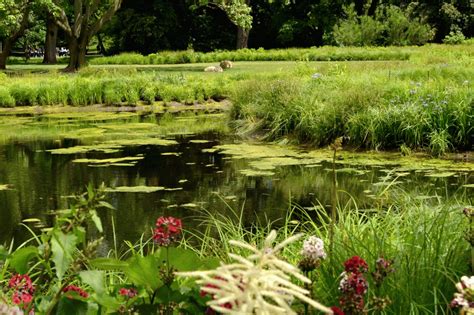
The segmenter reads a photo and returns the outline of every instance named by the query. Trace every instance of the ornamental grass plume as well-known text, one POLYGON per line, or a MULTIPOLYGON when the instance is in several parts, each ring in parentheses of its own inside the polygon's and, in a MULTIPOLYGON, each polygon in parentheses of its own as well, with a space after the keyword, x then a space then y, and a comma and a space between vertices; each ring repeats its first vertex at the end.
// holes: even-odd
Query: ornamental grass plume
POLYGON ((309 279, 302 274, 298 268, 279 258, 278 253, 287 245, 301 238, 302 234, 292 236, 280 243, 273 246, 276 239, 277 234, 273 229, 265 240, 263 248, 258 248, 245 242, 232 240, 228 243, 234 246, 251 251, 250 255, 246 257, 230 253, 227 255, 236 262, 228 264, 223 264, 215 270, 177 273, 179 276, 192 277, 198 277, 197 283, 201 285, 201 291, 209 294, 213 298, 207 303, 213 310, 225 314, 259 314, 263 315, 286 314, 297 314, 291 307, 291 302, 296 298, 327 314, 333 314, 333 311, 308 297, 309 291, 292 283, 290 279, 295 278, 304 283, 312 283, 309 279))

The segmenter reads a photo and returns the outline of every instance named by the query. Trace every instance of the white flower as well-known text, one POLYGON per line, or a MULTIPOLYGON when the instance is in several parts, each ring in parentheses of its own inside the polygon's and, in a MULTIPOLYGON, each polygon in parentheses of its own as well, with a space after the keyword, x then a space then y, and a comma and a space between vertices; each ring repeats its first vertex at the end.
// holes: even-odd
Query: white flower
POLYGON ((16 306, 9 306, 5 304, 0 304, 0 315, 23 315, 24 313, 16 306))
POLYGON ((462 276, 461 278, 461 282, 463 285, 463 289, 474 289, 474 276, 469 277, 465 276, 462 276))
POLYGON ((327 255, 326 254, 324 250, 324 244, 323 240, 315 236, 310 236, 308 239, 303 242, 303 248, 301 254, 303 257, 308 258, 315 260, 320 259, 325 259, 327 255))
POLYGON ((301 234, 290 237, 282 242, 273 246, 276 236, 276 231, 271 231, 261 249, 249 244, 239 241, 230 241, 231 245, 249 250, 252 254, 246 258, 232 253, 227 254, 236 262, 228 265, 223 264, 214 270, 177 273, 181 276, 194 277, 200 278, 195 282, 202 285, 201 290, 211 295, 213 299, 207 303, 213 310, 226 314, 256 314, 260 315, 289 314, 296 314, 290 305, 294 298, 298 299, 327 314, 333 314, 330 309, 308 297, 310 292, 290 282, 294 278, 306 283, 312 282, 302 274, 298 268, 280 259, 277 255, 282 248, 300 238, 301 234))

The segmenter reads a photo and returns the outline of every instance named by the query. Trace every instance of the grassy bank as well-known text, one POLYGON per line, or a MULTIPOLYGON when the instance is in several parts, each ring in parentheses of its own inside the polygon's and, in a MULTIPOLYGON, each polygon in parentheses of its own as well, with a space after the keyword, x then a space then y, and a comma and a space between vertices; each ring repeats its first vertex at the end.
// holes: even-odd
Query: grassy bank
POLYGON ((344 136, 348 143, 356 147, 375 149, 389 149, 404 146, 410 148, 429 148, 434 154, 440 154, 452 149, 467 150, 472 149, 474 130, 474 112, 472 83, 468 80, 474 76, 473 70, 460 66, 441 67, 437 66, 414 66, 404 69, 385 70, 378 67, 367 68, 362 72, 346 67, 330 66, 307 70, 306 74, 297 78, 262 81, 258 80, 247 82, 240 87, 233 96, 233 116, 242 132, 263 133, 264 137, 271 140, 289 136, 300 142, 311 142, 319 146, 327 145, 338 137, 344 136), (317 77, 310 79, 314 70, 318 70, 317 77))
MULTIPOLYGON (((382 287, 376 288, 373 282, 369 283, 369 295, 388 296, 392 302, 386 310, 386 314, 450 314, 449 304, 456 289, 454 285, 460 276, 469 274, 471 259, 470 245, 465 239, 469 222, 461 210, 473 200, 422 201, 404 192, 392 191, 388 202, 373 209, 359 209, 354 200, 338 207, 338 221, 334 227, 334 239, 333 250, 312 275, 314 297, 325 305, 337 305, 339 294, 338 288, 343 270, 343 262, 354 255, 364 258, 369 263, 369 270, 374 270, 377 258, 393 259, 395 272, 389 275, 382 287)), ((271 228, 257 224, 249 228, 242 225, 242 217, 237 214, 232 218, 207 213, 203 220, 208 227, 207 233, 197 236, 203 244, 197 250, 200 255, 216 255, 225 260, 225 253, 236 249, 227 246, 229 239, 245 240, 252 244, 261 244, 271 228)), ((324 240, 328 252, 330 237, 330 219, 328 214, 320 210, 310 212, 293 206, 284 220, 273 224, 281 227, 278 233, 283 239, 302 231, 308 236, 315 235, 324 240)), ((284 250, 283 257, 296 265, 301 259, 301 242, 284 250)))
POLYGON ((140 73, 133 69, 96 70, 92 69, 71 76, 58 74, 54 72, 44 75, 31 74, 10 78, 3 77, 3 86, 0 86, 0 106, 5 107, 40 105, 64 105, 81 106, 97 104, 115 105, 124 103, 134 105, 141 101, 150 104, 156 101, 176 101, 186 103, 190 103, 212 99, 218 100, 228 97, 225 88, 227 84, 225 77, 214 77, 209 79, 204 77, 186 77, 180 74, 140 73))

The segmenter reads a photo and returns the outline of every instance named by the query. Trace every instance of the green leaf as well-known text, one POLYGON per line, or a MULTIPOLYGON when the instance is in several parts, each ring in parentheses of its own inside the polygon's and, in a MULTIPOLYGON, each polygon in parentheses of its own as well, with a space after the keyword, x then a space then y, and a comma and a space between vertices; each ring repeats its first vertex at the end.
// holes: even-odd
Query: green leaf
POLYGON ((90 211, 92 221, 93 221, 97 229, 101 234, 103 231, 102 223, 100 218, 97 214, 97 211, 93 210, 90 211))
POLYGON ((183 301, 186 297, 182 294, 181 294, 179 290, 177 290, 168 287, 164 285, 163 286, 159 288, 156 292, 157 302, 167 304, 171 302, 179 303, 183 301))
POLYGON ((73 261, 73 254, 76 248, 77 236, 72 234, 66 234, 59 230, 54 230, 52 236, 51 243, 52 255, 52 259, 55 264, 56 268, 56 274, 59 280, 62 280, 63 277, 70 265, 73 261))
POLYGON ((82 281, 90 286, 98 295, 102 295, 106 290, 105 289, 104 281, 105 273, 104 271, 96 270, 89 270, 87 271, 83 271, 79 274, 82 281))
POLYGON ((100 201, 98 202, 101 207, 107 208, 111 210, 115 210, 115 208, 109 203, 104 201, 100 201))
POLYGON ((0 246, 0 261, 3 261, 9 256, 8 251, 4 246, 0 246))
POLYGON ((106 294, 95 294, 91 297, 99 304, 105 308, 108 312, 114 312, 118 310, 122 304, 121 302, 114 297, 110 296, 106 294))
POLYGON ((154 256, 148 256, 144 257, 140 256, 132 256, 128 261, 129 264, 125 271, 131 282, 137 286, 142 286, 149 290, 153 291, 160 287, 163 283, 159 277, 159 260, 154 256))
MULTIPOLYGON (((169 261, 170 265, 177 269, 179 271, 191 271, 195 270, 202 269, 203 265, 204 265, 204 261, 200 259, 194 251, 188 249, 184 249, 175 247, 168 247, 169 254, 168 252, 169 261)), ((158 254, 158 258, 161 263, 165 263, 167 258, 166 248, 161 248, 158 254)))
POLYGON ((95 268, 103 270, 124 270, 129 264, 126 262, 117 259, 109 258, 97 258, 90 261, 89 262, 90 265, 95 268))
POLYGON ((31 260, 33 258, 37 256, 38 254, 38 250, 36 247, 32 246, 27 246, 29 247, 25 247, 18 250, 13 253, 10 259, 10 263, 17 273, 24 274, 28 273, 28 264, 31 260))
POLYGON ((99 309, 97 304, 92 302, 88 302, 71 299, 63 296, 60 300, 57 309, 56 314, 59 315, 65 314, 70 315, 94 315, 99 314, 99 309))

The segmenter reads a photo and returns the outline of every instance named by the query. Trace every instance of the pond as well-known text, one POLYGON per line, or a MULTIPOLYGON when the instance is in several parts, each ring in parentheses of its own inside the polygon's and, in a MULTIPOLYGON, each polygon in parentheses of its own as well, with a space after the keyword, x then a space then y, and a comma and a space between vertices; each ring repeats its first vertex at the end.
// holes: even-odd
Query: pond
MULTIPOLYGON (((185 228, 199 231, 199 224, 208 212, 234 217, 241 215, 245 224, 273 222, 278 225, 286 215, 292 203, 310 210, 320 207, 330 208, 332 173, 331 151, 262 143, 233 136, 227 128, 226 114, 198 114, 194 112, 178 116, 149 113, 116 113, 65 113, 0 116, 3 137, 0 141, 0 244, 9 242, 13 237, 18 243, 30 236, 21 222, 36 230, 51 225, 53 211, 67 208, 70 196, 84 191, 89 183, 96 187, 103 183, 108 187, 107 200, 116 210, 101 210, 105 236, 103 252, 111 248, 115 235, 119 244, 124 240, 137 240, 143 232, 149 233, 157 217, 167 215, 183 218, 185 228)), ((356 202, 361 209, 369 209, 388 191, 417 193, 418 198, 436 200, 474 192, 474 164, 465 156, 458 162, 414 157, 404 158, 400 154, 358 153, 344 150, 338 153, 336 172, 340 204, 356 202)))

